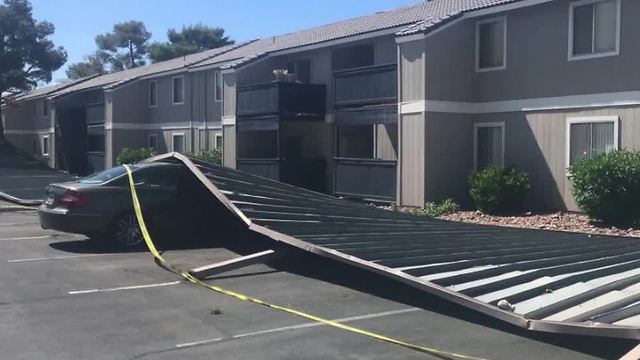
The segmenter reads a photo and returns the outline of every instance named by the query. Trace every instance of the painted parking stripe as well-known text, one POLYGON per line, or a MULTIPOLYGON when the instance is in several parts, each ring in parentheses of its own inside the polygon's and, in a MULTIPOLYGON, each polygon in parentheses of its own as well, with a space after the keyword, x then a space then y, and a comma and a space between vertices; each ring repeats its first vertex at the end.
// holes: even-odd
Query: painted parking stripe
POLYGON ((118 253, 106 253, 104 254, 92 254, 70 255, 63 256, 43 257, 36 258, 16 259, 8 260, 9 263, 18 263, 31 262, 50 261, 61 260, 81 258, 96 257, 118 255, 118 253))
POLYGON ((53 236, 49 235, 44 235, 46 236, 36 236, 20 237, 0 238, 0 241, 6 241, 25 240, 32 240, 41 239, 50 238, 53 236))
POLYGON ((140 285, 120 287, 99 289, 80 290, 74 291, 69 291, 68 294, 73 295, 99 293, 130 290, 143 289, 170 286, 180 284, 180 281, 169 282, 161 283, 140 285))
MULTIPOLYGON (((315 322, 310 322, 301 324, 282 327, 234 335, 227 338, 217 338, 184 343, 175 345, 176 348, 184 348, 208 344, 218 342, 224 340, 235 339, 273 333, 321 326, 325 326, 325 323, 315 322)), ((338 323, 346 323, 363 320, 378 318, 403 314, 419 311, 422 309, 416 308, 409 308, 405 309, 402 309, 376 313, 357 316, 331 320, 338 323)))

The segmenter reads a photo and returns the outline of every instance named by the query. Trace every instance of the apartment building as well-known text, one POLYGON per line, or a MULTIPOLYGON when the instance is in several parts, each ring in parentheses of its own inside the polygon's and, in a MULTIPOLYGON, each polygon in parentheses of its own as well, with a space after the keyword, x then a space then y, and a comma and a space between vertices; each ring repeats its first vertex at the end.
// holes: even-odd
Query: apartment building
POLYGON ((39 89, 16 98, 3 108, 8 138, 22 148, 49 157, 51 166, 61 167, 75 158, 86 159, 86 170, 113 166, 115 154, 123 147, 151 146, 164 151, 194 151, 221 146, 225 165, 335 195, 418 206, 450 196, 464 203, 468 199, 466 179, 471 171, 491 163, 522 168, 531 174, 530 207, 576 210, 566 168, 583 158, 616 148, 640 149, 640 73, 634 68, 640 57, 640 44, 635 39, 640 21, 640 3, 633 0, 433 0, 293 33, 269 37, 143 67, 84 80, 57 88, 39 89))

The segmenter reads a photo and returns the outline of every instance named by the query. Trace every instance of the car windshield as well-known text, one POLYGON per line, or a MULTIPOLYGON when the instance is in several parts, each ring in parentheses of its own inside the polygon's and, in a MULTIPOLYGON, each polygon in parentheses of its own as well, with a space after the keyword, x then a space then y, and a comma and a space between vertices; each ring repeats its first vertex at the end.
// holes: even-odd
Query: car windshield
MULTIPOLYGON (((100 172, 78 180, 78 182, 88 184, 101 184, 118 177, 126 173, 126 169, 122 166, 119 166, 100 172)), ((138 168, 134 165, 129 165, 132 170, 138 168)))

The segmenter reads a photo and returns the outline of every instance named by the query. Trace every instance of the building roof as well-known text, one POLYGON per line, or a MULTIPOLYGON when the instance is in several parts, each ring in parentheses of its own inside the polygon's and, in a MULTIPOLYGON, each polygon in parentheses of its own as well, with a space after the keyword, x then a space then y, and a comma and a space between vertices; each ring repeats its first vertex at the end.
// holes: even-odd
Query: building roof
POLYGON ((232 63, 226 65, 226 67, 236 67, 273 52, 296 48, 383 30, 397 29, 396 34, 401 35, 429 30, 438 25, 453 19, 466 12, 509 3, 516 2, 522 0, 429 0, 417 4, 380 12, 313 28, 286 34, 264 38, 242 47, 199 63, 195 67, 212 65, 235 59, 232 63))
POLYGON ((210 67, 230 68, 237 67, 274 52, 302 47, 384 30, 394 30, 397 36, 429 31, 467 12, 499 5, 521 1, 523 0, 427 0, 414 5, 406 6, 299 31, 221 47, 190 55, 114 73, 80 79, 72 82, 39 88, 25 94, 16 96, 14 100, 21 101, 44 96, 55 98, 79 91, 93 89, 109 89, 140 78, 187 68, 210 67))
POLYGON ((143 77, 159 74, 186 68, 197 63, 219 55, 249 43, 249 42, 242 43, 224 46, 202 52, 147 65, 112 73, 106 74, 60 90, 60 91, 51 92, 49 96, 55 98, 78 91, 98 88, 107 89, 115 87, 143 77))

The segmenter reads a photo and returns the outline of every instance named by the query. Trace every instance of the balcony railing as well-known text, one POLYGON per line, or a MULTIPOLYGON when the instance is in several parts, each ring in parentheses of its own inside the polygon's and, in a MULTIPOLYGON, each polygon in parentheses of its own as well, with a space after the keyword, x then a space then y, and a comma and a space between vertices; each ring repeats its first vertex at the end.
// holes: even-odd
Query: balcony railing
POLYGON ((380 65, 334 72, 334 106, 338 106, 387 104, 397 102, 397 67, 394 63, 390 65, 380 65))
POLYGON ((313 115, 324 116, 326 103, 326 91, 324 85, 309 84, 289 82, 274 81, 267 83, 249 85, 238 88, 237 93, 237 105, 236 112, 238 116, 257 116, 270 114, 284 116, 298 116, 313 115))
POLYGON ((302 159, 237 159, 237 169, 256 175, 284 182, 292 185, 301 187, 320 192, 325 191, 326 160, 322 159, 304 158, 302 159))
POLYGON ((336 195, 355 198, 376 200, 383 201, 394 201, 396 198, 396 180, 397 182, 396 167, 397 161, 393 160, 337 158, 334 160, 335 166, 335 191, 336 195))

